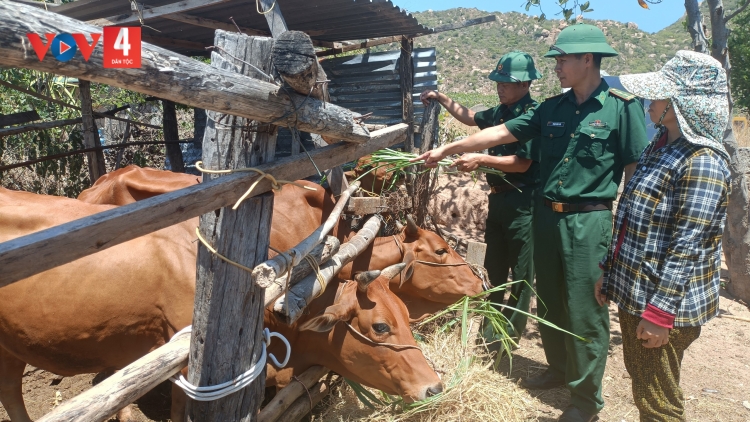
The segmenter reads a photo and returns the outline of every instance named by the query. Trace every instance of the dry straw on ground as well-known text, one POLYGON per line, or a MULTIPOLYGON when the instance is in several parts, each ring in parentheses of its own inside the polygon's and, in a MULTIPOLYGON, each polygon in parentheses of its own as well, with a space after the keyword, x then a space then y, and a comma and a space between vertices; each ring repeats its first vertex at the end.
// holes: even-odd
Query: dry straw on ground
MULTIPOLYGON (((420 410, 403 410, 396 405, 383 405, 373 410, 368 408, 359 401, 350 387, 346 386, 335 392, 316 408, 312 421, 344 421, 365 420, 377 422, 396 421, 422 422, 465 421, 528 421, 528 415, 533 413, 533 402, 528 393, 516 387, 513 381, 492 369, 492 363, 487 357, 483 347, 465 349, 461 347, 461 334, 459 328, 449 332, 441 332, 436 324, 432 332, 425 335, 426 342, 421 345, 427 358, 431 361, 447 389, 437 400, 420 410)), ((379 392, 372 390, 376 396, 381 397, 379 392)))

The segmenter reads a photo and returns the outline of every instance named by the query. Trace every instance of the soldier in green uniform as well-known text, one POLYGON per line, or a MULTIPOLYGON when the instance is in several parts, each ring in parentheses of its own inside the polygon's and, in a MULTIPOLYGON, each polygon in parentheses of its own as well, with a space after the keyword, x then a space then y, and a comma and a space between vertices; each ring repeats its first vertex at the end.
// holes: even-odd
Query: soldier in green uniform
MULTIPOLYGON (((489 148, 489 154, 465 154, 455 162, 459 170, 472 171, 481 166, 496 168, 506 173, 506 180, 496 175, 487 174, 487 181, 491 188, 485 235, 487 247, 484 265, 488 272, 492 285, 497 286, 507 282, 509 269, 514 280, 526 281, 512 284, 509 298, 505 303, 503 291, 493 293, 489 298, 495 303, 503 303, 528 313, 534 277, 533 252, 533 231, 532 226, 534 193, 539 181, 539 160, 533 153, 538 152, 531 142, 522 144, 517 142, 512 144, 500 145, 489 148)), ((496 83, 500 105, 482 112, 475 112, 455 102, 444 94, 429 90, 423 92, 420 99, 426 104, 429 99, 436 99, 457 120, 469 126, 477 126, 482 129, 498 125, 518 117, 537 105, 529 94, 531 81, 541 78, 530 55, 523 52, 515 51, 503 56, 488 78, 496 83)), ((526 327, 527 315, 506 308, 503 312, 510 322, 508 332, 517 342, 526 327)), ((496 351, 501 346, 487 329, 484 337, 490 342, 490 349, 496 351)))
POLYGON ((545 56, 556 59, 555 71, 563 88, 571 88, 568 92, 549 98, 527 113, 502 125, 486 129, 461 141, 443 146, 420 156, 430 167, 448 155, 516 142, 525 142, 540 135, 540 170, 542 198, 535 210, 535 253, 538 313, 542 318, 589 340, 585 342, 540 324, 540 331, 549 368, 541 375, 523 380, 522 385, 528 388, 545 389, 566 385, 571 394, 571 404, 560 417, 560 421, 594 421, 604 404, 601 394, 601 384, 609 346, 609 316, 607 307, 600 307, 589 292, 602 274, 597 261, 605 255, 612 235, 612 203, 623 175, 626 183, 634 171, 637 160, 647 144, 643 107, 632 95, 610 88, 600 76, 601 57, 617 56, 617 52, 608 45, 602 31, 595 26, 580 24, 565 28, 545 56))

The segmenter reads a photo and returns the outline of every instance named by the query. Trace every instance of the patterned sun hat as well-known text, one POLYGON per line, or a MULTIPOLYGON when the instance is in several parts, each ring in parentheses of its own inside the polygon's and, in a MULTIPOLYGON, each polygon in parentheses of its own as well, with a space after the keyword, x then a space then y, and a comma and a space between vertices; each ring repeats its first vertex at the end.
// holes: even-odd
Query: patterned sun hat
POLYGON ((650 100, 660 100, 671 99, 680 129, 684 137, 690 142, 712 148, 729 158, 729 155, 723 147, 722 142, 729 118, 728 90, 726 73, 720 62, 708 55, 682 49, 657 72, 620 76, 620 80, 624 88, 635 95, 650 100))

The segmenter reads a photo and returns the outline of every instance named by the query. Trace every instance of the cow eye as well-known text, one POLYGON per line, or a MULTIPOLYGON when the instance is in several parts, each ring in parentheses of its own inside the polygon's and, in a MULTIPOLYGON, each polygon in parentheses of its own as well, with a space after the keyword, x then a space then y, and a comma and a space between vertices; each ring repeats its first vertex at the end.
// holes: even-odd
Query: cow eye
POLYGON ((372 325, 373 330, 377 333, 380 334, 384 334, 389 332, 390 328, 387 324, 383 323, 377 323, 372 325))
POLYGON ((443 248, 441 249, 436 250, 436 254, 439 255, 443 255, 447 253, 447 250, 443 248))

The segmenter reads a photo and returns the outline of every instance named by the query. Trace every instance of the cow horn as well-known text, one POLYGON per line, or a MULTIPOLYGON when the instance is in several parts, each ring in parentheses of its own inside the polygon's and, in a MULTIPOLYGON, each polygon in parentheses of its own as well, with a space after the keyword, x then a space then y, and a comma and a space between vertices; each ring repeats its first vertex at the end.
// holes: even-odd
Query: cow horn
POLYGON ((402 232, 404 230, 404 226, 398 221, 395 222, 396 229, 397 227, 398 232, 402 232))
POLYGON ((368 285, 381 275, 381 270, 370 270, 372 271, 367 271, 359 273, 354 276, 354 280, 358 283, 358 290, 363 291, 361 292, 366 292, 368 285))
POLYGON ((406 217, 407 223, 406 230, 406 234, 412 236, 416 236, 418 232, 418 227, 411 215, 407 215, 406 217))
POLYGON ((381 271, 381 275, 385 277, 390 280, 391 279, 397 275, 406 267, 406 263, 399 263, 390 266, 381 271))

